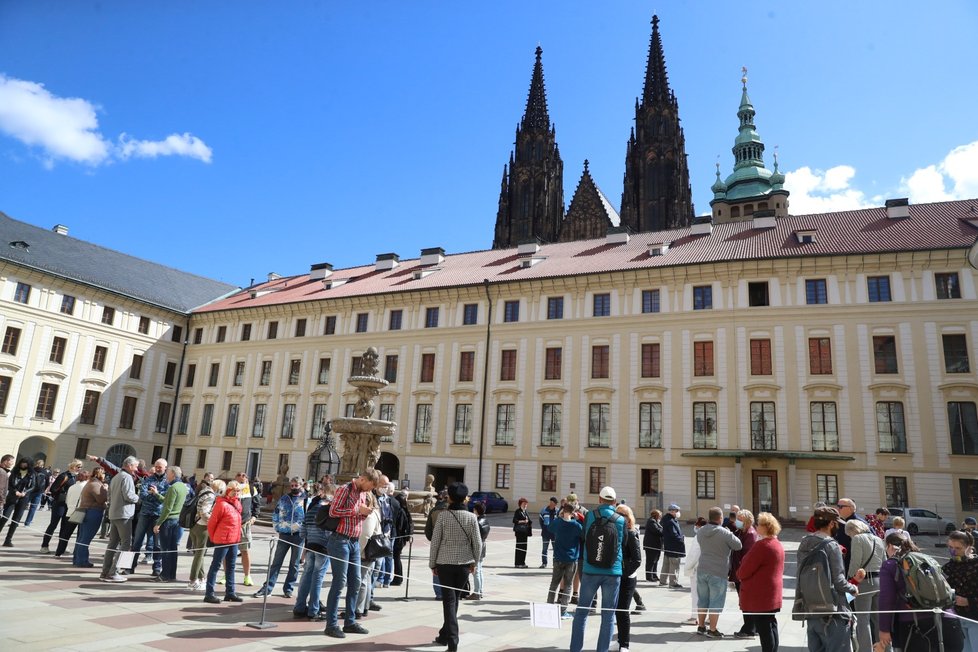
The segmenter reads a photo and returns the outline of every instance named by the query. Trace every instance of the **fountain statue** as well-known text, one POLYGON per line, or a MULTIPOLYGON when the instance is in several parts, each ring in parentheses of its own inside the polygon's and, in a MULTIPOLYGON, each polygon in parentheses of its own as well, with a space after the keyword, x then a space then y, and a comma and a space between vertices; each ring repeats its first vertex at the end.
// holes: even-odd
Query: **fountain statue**
MULTIPOLYGON (((390 383, 379 375, 379 354, 376 348, 368 347, 362 356, 359 373, 350 377, 347 381, 356 388, 358 399, 354 405, 354 417, 337 417, 331 420, 332 433, 337 433, 343 449, 341 460, 341 479, 347 481, 367 468, 374 468, 379 460, 381 439, 385 436, 394 436, 398 423, 373 418, 376 396, 390 383)), ((427 486, 425 491, 408 491, 409 504, 412 512, 427 514, 436 496, 427 486)))

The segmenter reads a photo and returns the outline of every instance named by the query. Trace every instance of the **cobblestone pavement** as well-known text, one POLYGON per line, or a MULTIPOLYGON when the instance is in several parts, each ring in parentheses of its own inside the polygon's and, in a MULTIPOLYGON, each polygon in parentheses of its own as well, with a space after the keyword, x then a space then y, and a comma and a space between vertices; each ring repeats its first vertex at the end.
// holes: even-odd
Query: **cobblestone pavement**
MULTIPOLYGON (((240 605, 202 603, 203 593, 188 591, 185 580, 169 585, 150 581, 149 566, 141 565, 125 584, 104 584, 97 580, 105 539, 95 539, 91 558, 97 567, 85 570, 70 566, 70 549, 63 560, 39 553, 41 531, 47 524, 48 512, 42 512, 31 529, 18 528, 13 548, 0 548, 0 637, 11 650, 91 650, 94 644, 101 649, 196 651, 201 650, 281 650, 332 649, 353 652, 396 650, 444 650, 431 644, 442 622, 441 603, 434 601, 427 564, 427 544, 421 535, 414 542, 409 585, 376 590, 375 596, 382 609, 361 621, 370 633, 339 640, 324 637, 322 624, 293 619, 291 611, 292 601, 282 597, 280 583, 268 601, 265 620, 276 624, 273 629, 257 630, 245 625, 262 619, 262 600, 249 597, 258 587, 238 587, 246 602, 240 605)), ((551 571, 539 568, 540 538, 531 538, 527 561, 535 568, 523 570, 512 568, 513 540, 507 518, 495 517, 487 554, 485 599, 463 602, 460 608, 461 651, 472 652, 569 649, 570 620, 560 630, 533 628, 529 620, 529 601, 545 601, 551 571)), ((639 589, 650 611, 632 617, 632 651, 667 645, 681 650, 760 650, 756 640, 709 640, 696 635, 694 627, 679 624, 690 615, 689 589, 660 589, 640 580, 639 589)), ((790 620, 786 609, 779 618, 782 650, 806 650, 804 628, 790 620)), ((793 594, 794 551, 803 531, 787 529, 782 535, 790 562, 786 569, 786 605, 793 594)), ((731 634, 741 623, 736 594, 731 590, 718 629, 731 634)), ((265 541, 255 541, 252 575, 259 586, 264 577, 270 547, 265 541)), ((597 616, 590 617, 585 649, 593 649, 597 634, 597 616)), ((186 578, 190 563, 190 553, 181 553, 177 578, 186 578)), ((271 537, 270 529, 258 528, 255 539, 271 537)))

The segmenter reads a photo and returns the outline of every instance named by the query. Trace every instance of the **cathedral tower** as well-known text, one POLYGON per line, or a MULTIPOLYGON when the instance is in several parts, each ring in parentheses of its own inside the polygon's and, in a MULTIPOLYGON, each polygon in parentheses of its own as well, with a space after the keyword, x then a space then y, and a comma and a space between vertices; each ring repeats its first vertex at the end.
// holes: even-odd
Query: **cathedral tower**
POLYGON ((538 46, 525 113, 516 131, 515 148, 511 153, 508 166, 504 166, 493 245, 494 249, 513 247, 524 241, 536 238, 544 242, 555 242, 559 234, 564 211, 563 192, 563 167, 555 137, 555 131, 548 114, 542 63, 542 48, 538 46))
POLYGON ((653 16, 651 38, 642 100, 636 99, 635 126, 628 141, 621 206, 621 224, 636 232, 661 230, 689 226, 694 215, 683 131, 680 123, 677 98, 669 87, 657 16, 653 16))

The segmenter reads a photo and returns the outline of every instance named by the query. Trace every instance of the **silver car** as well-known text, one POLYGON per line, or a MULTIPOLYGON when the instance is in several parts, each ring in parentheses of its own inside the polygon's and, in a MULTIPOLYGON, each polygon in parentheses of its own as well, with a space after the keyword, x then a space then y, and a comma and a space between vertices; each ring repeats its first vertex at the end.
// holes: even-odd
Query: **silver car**
POLYGON ((912 536, 922 533, 946 534, 955 531, 958 527, 954 520, 944 518, 930 510, 917 507, 889 507, 890 516, 885 522, 886 527, 892 527, 892 517, 899 516, 905 519, 904 529, 912 536))

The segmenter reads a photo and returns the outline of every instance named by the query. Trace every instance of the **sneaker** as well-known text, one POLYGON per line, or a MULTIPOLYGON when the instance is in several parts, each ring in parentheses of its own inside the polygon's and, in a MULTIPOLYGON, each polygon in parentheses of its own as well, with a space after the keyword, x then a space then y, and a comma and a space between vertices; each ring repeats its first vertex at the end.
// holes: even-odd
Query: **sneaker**
POLYGON ((100 576, 99 580, 103 582, 114 583, 119 583, 126 582, 127 578, 118 574, 110 576, 100 576))
POLYGON ((748 632, 740 631, 734 632, 734 638, 739 639, 750 639, 755 638, 756 634, 748 632))
POLYGON ((618 652, 629 652, 629 648, 625 646, 620 646, 618 652))
POLYGON ((697 634, 700 635, 707 635, 707 628, 704 626, 698 626, 697 629, 697 634))
POLYGON ((669 585, 669 587, 675 589, 680 589, 684 588, 684 586, 678 583, 673 583, 669 585))
POLYGON ((372 601, 369 604, 368 609, 371 611, 381 611, 382 607, 378 604, 372 601))
POLYGON ((203 602, 211 604, 221 604, 221 599, 214 595, 205 595, 203 602))
POLYGON ((345 633, 337 626, 329 626, 325 628, 324 633, 327 636, 341 639, 346 637, 345 633))
POLYGON ((707 638, 713 638, 720 639, 724 638, 724 634, 715 629, 713 630, 708 630, 706 634, 707 638))
POLYGON ((4 544, 3 542, 2 547, 6 547, 10 548, 14 547, 12 543, 9 541, 4 541, 4 544))
POLYGON ((545 562, 541 564, 539 568, 541 569, 545 569, 547 566, 547 564, 545 562))
POLYGON ((159 583, 168 583, 172 581, 172 580, 165 578, 164 578, 160 575, 153 575, 151 579, 151 581, 153 581, 159 583))
POLYGON ((192 591, 196 591, 201 589, 201 584, 199 580, 195 580, 188 583, 187 588, 192 591))
POLYGON ((253 586, 254 584, 252 577, 249 575, 245 575, 243 581, 243 585, 246 586, 253 586))
POLYGON ((573 594, 571 598, 570 599, 570 603, 573 604, 577 605, 578 603, 579 598, 578 594, 573 594))
POLYGON ((561 620, 572 620, 574 616, 572 612, 568 610, 569 611, 564 611, 561 615, 561 620))
POLYGON ((229 594, 224 597, 223 601, 228 602, 234 602, 239 603, 244 602, 242 598, 236 594, 229 594))
POLYGON ((350 624, 345 625, 342 629, 344 633, 367 634, 368 630, 358 623, 355 622, 350 624))
POLYGON ((218 579, 218 584, 224 585, 226 582, 226 577, 223 577, 223 576, 218 579))
POLYGON ((283 592, 283 596, 288 599, 290 599, 293 597, 293 593, 290 591, 286 591, 288 592, 283 592))
POLYGON ((637 604, 635 608, 635 612, 643 612, 647 610, 647 607, 643 604, 637 604))
POLYGON ((691 617, 687 619, 681 624, 686 625, 697 625, 698 621, 696 617, 691 617))
POLYGON ((51 552, 48 546, 43 546, 40 548, 40 552, 44 554, 51 554, 51 552))
POLYGON ((308 616, 308 620, 314 622, 323 622, 327 620, 327 615, 323 613, 319 613, 314 616, 308 616))
POLYGON ((149 555, 144 554, 139 563, 142 564, 146 564, 151 563, 151 559, 149 555))
POLYGON ((263 587, 253 594, 254 599, 255 598, 260 598, 269 595, 270 592, 265 588, 263 587))

